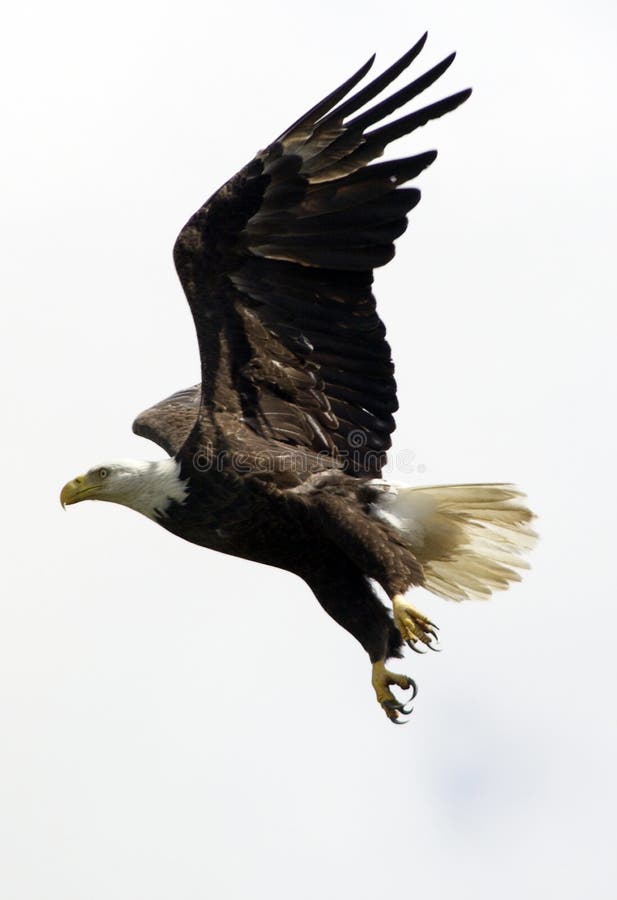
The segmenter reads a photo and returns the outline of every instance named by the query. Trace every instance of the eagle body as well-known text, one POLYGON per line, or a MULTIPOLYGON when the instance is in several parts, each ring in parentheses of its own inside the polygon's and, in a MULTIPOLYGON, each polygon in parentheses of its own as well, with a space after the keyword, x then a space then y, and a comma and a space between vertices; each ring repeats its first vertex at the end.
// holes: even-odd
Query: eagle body
MULTIPOLYGON (((388 526, 370 519, 363 511, 354 486, 344 493, 338 494, 332 505, 324 501, 328 496, 293 495, 257 480, 250 484, 225 485, 212 506, 212 513, 204 516, 203 508, 221 488, 220 483, 212 493, 208 478, 198 485, 192 484, 185 508, 174 504, 168 515, 158 521, 169 531, 191 542, 228 554, 290 571, 306 581, 326 611, 358 639, 373 661, 388 655, 400 655, 402 640, 383 604, 377 597, 368 579, 367 571, 391 579, 394 573, 383 564, 383 551, 388 545, 388 526)), ((396 580, 403 590, 410 585, 409 570, 417 572, 418 568, 410 548, 401 546, 401 562, 396 580), (409 566, 405 565, 405 556, 409 556, 409 566)))
POLYGON ((162 446, 170 458, 153 463, 119 460, 97 465, 62 488, 61 500, 65 505, 89 498, 124 504, 148 516, 170 532, 200 546, 287 570, 306 581, 325 610, 360 642, 369 655, 377 700, 390 720, 398 723, 409 710, 392 694, 391 686, 415 691, 413 680, 385 669, 387 658, 401 655, 403 646, 435 648, 436 627, 404 599, 409 587, 421 585, 448 600, 487 597, 520 577, 521 553, 533 546, 532 516, 517 489, 507 484, 412 487, 391 483, 381 477, 398 407, 391 353, 372 290, 374 268, 384 265, 394 256, 394 242, 407 228, 407 216, 420 200, 419 189, 407 185, 435 160, 436 151, 375 163, 390 143, 463 104, 471 93, 468 89, 409 112, 406 105, 436 81, 453 62, 454 54, 384 98, 381 93, 415 60, 425 44, 426 34, 401 59, 355 92, 373 59, 288 128, 215 193, 189 220, 175 242, 174 261, 195 323, 201 362, 201 383, 178 392, 143 412, 133 423, 134 432, 162 446), (391 612, 376 593, 378 584, 392 602, 391 612), (400 108, 405 114, 383 123, 400 108))
POLYGON ((227 554, 290 571, 307 582, 326 611, 358 639, 373 661, 389 656, 400 656, 403 640, 369 580, 376 580, 388 594, 404 593, 412 584, 422 583, 422 572, 409 543, 399 529, 371 514, 371 504, 379 495, 371 486, 371 479, 358 479, 333 466, 324 469, 324 459, 316 454, 310 460, 282 446, 277 451, 247 430, 245 443, 238 439, 217 458, 201 455, 206 444, 203 434, 193 435, 176 458, 180 463, 177 475, 178 483, 185 485, 186 497, 171 502, 151 516, 164 528, 188 541, 227 554))

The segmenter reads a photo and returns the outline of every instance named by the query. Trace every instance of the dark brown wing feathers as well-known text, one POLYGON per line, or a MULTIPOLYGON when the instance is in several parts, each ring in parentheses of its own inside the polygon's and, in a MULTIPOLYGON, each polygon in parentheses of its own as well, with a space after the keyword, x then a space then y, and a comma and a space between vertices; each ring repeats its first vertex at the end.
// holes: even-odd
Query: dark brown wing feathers
POLYGON ((201 395, 201 385, 196 385, 174 394, 141 413, 135 420, 132 427, 135 434, 153 441, 161 446, 170 455, 175 455, 183 445, 193 426, 199 411, 201 395))
MULTIPOLYGON (((401 187, 435 160, 435 150, 399 160, 371 164, 391 142, 459 106, 471 91, 460 92, 379 127, 379 123, 434 83, 452 63, 453 54, 387 98, 361 111, 413 61, 425 44, 426 34, 408 53, 362 89, 344 99, 371 67, 373 59, 303 116, 213 196, 189 221, 177 239, 174 260, 195 320, 202 363, 202 418, 214 422, 218 411, 238 411, 238 421, 265 438, 344 458, 351 475, 379 474, 395 425, 396 389, 390 352, 371 289, 373 268, 387 263, 394 254, 394 241, 406 230, 408 213, 421 199, 417 188, 401 187)), ((184 405, 183 425, 195 410, 195 392, 172 397, 138 419, 137 427, 153 432, 152 415, 158 408, 159 417, 174 413, 174 438, 178 436, 178 407, 184 405)), ((175 443, 163 436, 162 445, 175 443)))

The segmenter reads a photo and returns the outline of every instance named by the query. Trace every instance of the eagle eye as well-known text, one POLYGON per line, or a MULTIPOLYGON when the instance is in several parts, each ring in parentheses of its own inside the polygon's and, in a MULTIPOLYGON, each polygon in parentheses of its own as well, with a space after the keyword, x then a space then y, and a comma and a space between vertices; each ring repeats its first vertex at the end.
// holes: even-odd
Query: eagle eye
POLYGON ((108 475, 108 469, 104 468, 100 468, 98 472, 98 476, 101 480, 105 479, 108 475))

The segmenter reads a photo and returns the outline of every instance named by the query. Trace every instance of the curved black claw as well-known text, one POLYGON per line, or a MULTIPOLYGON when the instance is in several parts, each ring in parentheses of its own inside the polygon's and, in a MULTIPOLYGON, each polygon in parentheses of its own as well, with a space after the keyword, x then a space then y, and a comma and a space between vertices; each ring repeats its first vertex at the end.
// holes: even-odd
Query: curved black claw
POLYGON ((382 704, 383 706, 388 708, 388 709, 402 712, 405 708, 405 704, 399 701, 395 700, 385 700, 382 704))
POLYGON ((414 700, 417 695, 418 691, 417 685, 414 679, 408 677, 409 684, 407 690, 411 689, 412 691, 411 697, 409 698, 408 703, 414 700))
MULTIPOLYGON (((407 708, 406 705, 395 700, 390 701, 383 701, 382 706, 396 714, 399 713, 404 716, 409 716, 413 710, 413 707, 407 708)), ((408 720, 404 719, 399 719, 397 715, 393 716, 388 716, 389 719, 396 724, 403 724, 408 720)))
POLYGON ((410 649, 411 649, 415 652, 421 655, 425 653, 427 651, 420 649, 421 648, 416 646, 416 642, 414 641, 408 640, 406 642, 410 649))

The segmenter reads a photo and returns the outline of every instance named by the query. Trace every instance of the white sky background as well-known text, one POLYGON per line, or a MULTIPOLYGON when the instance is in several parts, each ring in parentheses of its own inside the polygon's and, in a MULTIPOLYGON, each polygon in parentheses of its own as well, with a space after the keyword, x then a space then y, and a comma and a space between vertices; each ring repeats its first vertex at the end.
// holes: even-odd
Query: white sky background
POLYGON ((487 2, 313 2, 307 5, 178 2, 88 3, 23 3, 2 28, 2 364, 4 587, 0 610, 0 894, 8 900, 133 900, 342 897, 509 898, 609 898, 615 882, 615 396, 615 54, 617 11, 610 2, 487 2), (163 453, 130 433, 131 418, 145 406, 199 379, 194 328, 170 259, 175 234, 200 203, 275 135, 377 51, 377 72, 404 52, 427 27, 431 37, 410 78, 457 48, 460 56, 429 98, 472 85, 476 93, 464 107, 396 144, 394 156, 438 147, 441 157, 418 181, 424 193, 393 264, 377 276, 377 294, 395 354, 400 402, 392 475, 415 483, 514 480, 527 490, 543 536, 526 581, 489 604, 449 605, 419 590, 416 601, 441 627, 443 652, 400 662, 421 686, 412 719, 404 729, 390 726, 374 701, 367 658, 357 643, 324 614, 306 587, 292 576, 186 545, 127 509, 87 502, 63 514, 57 500, 62 483, 96 462, 113 456, 160 457, 163 453))

